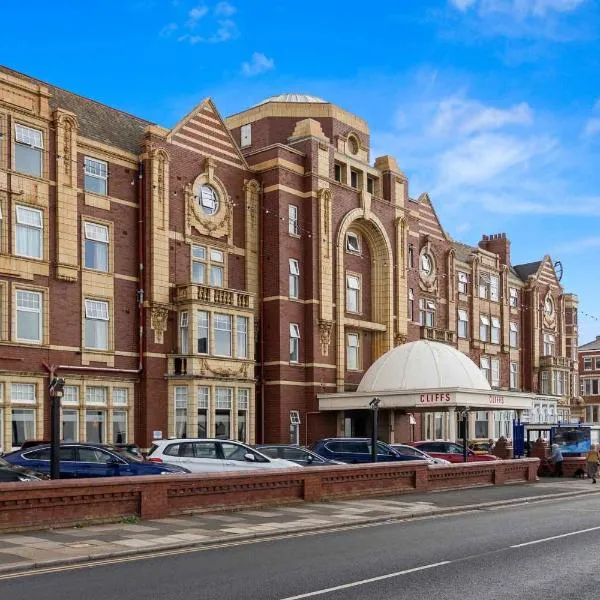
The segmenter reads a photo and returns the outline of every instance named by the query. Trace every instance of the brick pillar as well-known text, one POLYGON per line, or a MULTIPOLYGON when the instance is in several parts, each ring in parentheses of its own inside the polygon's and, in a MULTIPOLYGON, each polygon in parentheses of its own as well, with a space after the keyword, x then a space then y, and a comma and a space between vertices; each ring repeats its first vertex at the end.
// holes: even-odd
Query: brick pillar
POLYGON ((505 464, 499 464, 495 467, 494 474, 494 485, 502 485, 506 483, 506 479, 505 464))
POLYGON ((415 491, 429 491, 429 482, 428 477, 429 471, 427 465, 423 465, 421 466, 415 466, 415 484, 414 482, 415 491))
POLYGON ((154 519, 167 517, 169 513, 167 489, 167 485, 156 484, 156 485, 145 484, 141 489, 140 498, 140 503, 139 512, 142 519, 154 519))
POLYGON ((321 476, 316 473, 305 474, 304 479, 303 498, 305 501, 314 502, 322 500, 322 493, 321 476))

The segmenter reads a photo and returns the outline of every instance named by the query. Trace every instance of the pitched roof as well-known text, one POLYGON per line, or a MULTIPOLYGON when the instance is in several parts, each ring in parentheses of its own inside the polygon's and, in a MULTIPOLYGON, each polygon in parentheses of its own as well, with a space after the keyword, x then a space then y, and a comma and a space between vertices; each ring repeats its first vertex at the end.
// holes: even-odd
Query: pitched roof
POLYGON ((152 123, 95 101, 62 89, 43 81, 34 78, 0 65, 0 72, 48 87, 51 96, 49 100, 50 106, 53 110, 59 108, 72 112, 77 116, 81 135, 92 140, 107 144, 135 154, 139 154, 140 144, 145 128, 152 123))
POLYGON ((596 350, 600 351, 600 336, 596 336, 596 339, 588 343, 581 346, 579 346, 578 350, 581 351, 596 351, 596 350))
POLYGON ((527 281, 530 275, 534 275, 538 271, 542 261, 533 262, 519 265, 514 265, 514 269, 519 277, 523 281, 527 281))

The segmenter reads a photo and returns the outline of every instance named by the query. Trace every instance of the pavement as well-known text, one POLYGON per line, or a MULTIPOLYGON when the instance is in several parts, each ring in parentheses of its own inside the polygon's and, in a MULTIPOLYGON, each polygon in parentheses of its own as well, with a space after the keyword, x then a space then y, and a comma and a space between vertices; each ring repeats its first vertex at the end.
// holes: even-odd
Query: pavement
POLYGON ((497 507, 596 494, 600 492, 600 487, 593 486, 589 480, 560 479, 548 479, 535 483, 471 488, 460 490, 407 494, 333 502, 288 504, 260 509, 197 514, 147 521, 133 521, 129 517, 117 523, 19 533, 0 533, 0 576, 12 573, 102 561, 109 559, 147 555, 162 551, 212 547, 256 539, 278 538, 293 535, 385 522, 393 522, 470 511, 492 510, 497 507))

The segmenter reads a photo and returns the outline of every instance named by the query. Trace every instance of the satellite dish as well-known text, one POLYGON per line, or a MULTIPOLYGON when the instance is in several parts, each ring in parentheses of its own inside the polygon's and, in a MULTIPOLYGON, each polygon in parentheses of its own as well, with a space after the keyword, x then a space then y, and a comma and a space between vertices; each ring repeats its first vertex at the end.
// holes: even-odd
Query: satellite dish
POLYGON ((563 274, 563 266, 561 262, 557 260, 554 264, 554 268, 556 273, 557 278, 559 282, 562 280, 563 274))

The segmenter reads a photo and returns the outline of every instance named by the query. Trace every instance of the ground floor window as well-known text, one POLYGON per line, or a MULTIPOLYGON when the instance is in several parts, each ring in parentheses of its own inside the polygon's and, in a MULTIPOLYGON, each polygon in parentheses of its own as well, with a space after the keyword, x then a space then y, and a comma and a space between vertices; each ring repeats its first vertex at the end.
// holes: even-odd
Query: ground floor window
POLYGON ((443 413, 434 413, 434 439, 443 439, 443 417, 444 417, 443 413))
POLYGON ((106 432, 105 427, 106 419, 106 415, 105 411, 97 410, 86 410, 86 441, 92 443, 100 443, 98 444, 106 443, 106 432))
POLYGON ((113 411, 112 426, 112 442, 118 444, 123 444, 128 442, 128 426, 127 411, 120 411, 113 411))
POLYGON ((65 442, 74 442, 79 441, 79 426, 78 413, 77 409, 62 409, 62 421, 61 425, 62 435, 62 440, 65 442))
POLYGON ((488 413, 485 411, 476 411, 475 422, 475 438, 488 438, 488 413))
POLYGON ((177 386, 175 389, 175 438, 187 438, 187 416, 188 394, 188 388, 185 386, 177 386))
POLYGON ((513 419, 515 418, 514 411, 495 411, 494 416, 494 428, 495 438, 505 437, 506 439, 512 438, 512 429, 513 419))
POLYGON ((217 387, 215 390, 215 437, 222 439, 231 439, 231 419, 232 397, 232 388, 217 387))
POLYGON ((36 433, 35 410, 31 409, 12 409, 12 444, 14 448, 20 446, 27 440, 31 440, 36 438, 36 433))
POLYGON ((248 414, 250 390, 246 388, 239 388, 237 391, 237 440, 241 442, 247 442, 247 432, 248 414))

